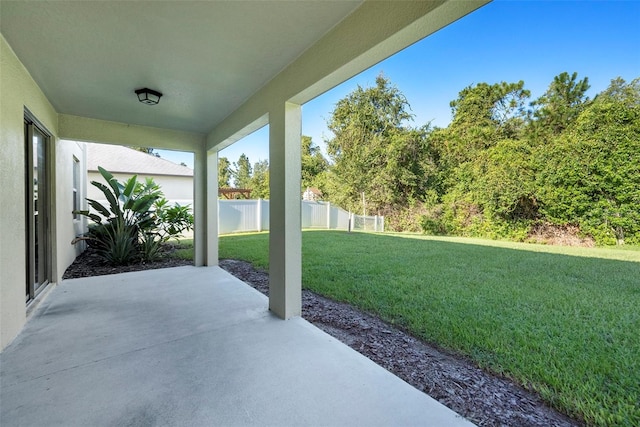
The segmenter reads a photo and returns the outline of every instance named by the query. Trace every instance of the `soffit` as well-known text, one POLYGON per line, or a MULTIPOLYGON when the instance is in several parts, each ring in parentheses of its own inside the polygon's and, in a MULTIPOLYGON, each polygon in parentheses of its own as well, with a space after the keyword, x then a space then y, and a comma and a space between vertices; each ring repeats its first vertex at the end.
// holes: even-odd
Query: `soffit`
POLYGON ((2 1, 0 5, 0 30, 36 82, 59 113, 140 125, 204 133, 209 131, 360 5, 361 1, 142 1, 132 2, 92 1, 2 1), (139 103, 133 91, 141 86, 160 90, 164 95, 159 105, 149 106, 139 103))

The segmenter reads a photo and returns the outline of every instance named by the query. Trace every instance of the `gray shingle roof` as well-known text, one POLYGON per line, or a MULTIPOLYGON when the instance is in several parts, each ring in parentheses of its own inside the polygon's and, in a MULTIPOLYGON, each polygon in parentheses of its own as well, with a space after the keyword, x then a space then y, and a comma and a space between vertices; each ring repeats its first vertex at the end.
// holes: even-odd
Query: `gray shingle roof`
POLYGON ((135 150, 128 147, 104 144, 86 143, 87 149, 87 170, 92 171, 97 171, 99 166, 113 173, 127 173, 144 175, 193 176, 193 170, 189 168, 158 157, 135 150))

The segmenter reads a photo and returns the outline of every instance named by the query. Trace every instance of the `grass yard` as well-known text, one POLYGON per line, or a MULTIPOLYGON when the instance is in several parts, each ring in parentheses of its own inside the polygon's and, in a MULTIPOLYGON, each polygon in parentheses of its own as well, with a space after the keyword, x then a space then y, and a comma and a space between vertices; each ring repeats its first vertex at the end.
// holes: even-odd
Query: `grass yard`
MULTIPOLYGON (((640 247, 633 250, 570 248, 468 239, 326 231, 305 231, 303 235, 303 286, 334 299, 347 302, 405 328, 423 339, 472 358, 481 366, 510 378, 538 392, 553 406, 592 425, 640 426, 640 247)), ((268 265, 268 233, 224 236, 220 237, 220 258, 243 259, 265 269, 268 265)))
POLYGON ((181 239, 170 240, 171 245, 175 248, 175 251, 169 255, 173 258, 176 258, 190 260, 194 260, 194 243, 192 238, 188 239, 181 238, 181 239))

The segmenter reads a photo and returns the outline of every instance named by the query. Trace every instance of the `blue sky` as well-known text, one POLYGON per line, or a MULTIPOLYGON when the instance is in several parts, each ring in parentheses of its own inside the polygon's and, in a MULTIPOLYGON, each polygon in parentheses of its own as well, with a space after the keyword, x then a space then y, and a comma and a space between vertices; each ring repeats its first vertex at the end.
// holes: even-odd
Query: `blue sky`
MULTIPOLYGON (((374 85, 377 74, 383 73, 407 97, 415 118, 413 124, 419 126, 431 121, 433 125, 443 127, 452 119, 449 104, 464 87, 478 83, 515 82, 523 79, 534 99, 543 94, 553 77, 563 72, 578 72, 579 78, 588 77, 591 85, 590 96, 604 90, 612 79, 619 76, 629 81, 640 76, 640 1, 498 1, 491 3, 369 69, 311 101, 303 105, 303 134, 311 136, 316 145, 324 147, 324 141, 332 136, 325 125, 336 103, 359 85, 365 87, 374 85)), ((265 127, 219 153, 233 162, 244 152, 252 163, 268 158, 268 128, 265 127)), ((192 166, 192 155, 161 151, 162 157, 192 166)))

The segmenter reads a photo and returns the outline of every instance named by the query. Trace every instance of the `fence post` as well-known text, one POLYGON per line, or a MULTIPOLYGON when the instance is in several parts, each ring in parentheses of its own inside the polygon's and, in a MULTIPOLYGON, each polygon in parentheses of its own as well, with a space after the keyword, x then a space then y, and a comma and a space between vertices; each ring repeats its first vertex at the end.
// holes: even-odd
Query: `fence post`
POLYGON ((257 231, 260 232, 262 231, 262 199, 260 198, 258 199, 257 200, 257 211, 256 209, 257 216, 256 214, 257 220, 257 231))
POLYGON ((349 210, 348 219, 348 232, 350 233, 352 230, 352 214, 349 210))
POLYGON ((384 233, 384 216, 379 217, 381 218, 381 232, 384 233))
POLYGON ((327 202, 327 229, 330 230, 331 228, 331 206, 330 202, 327 202))
POLYGON ((374 220, 374 232, 377 232, 378 230, 378 215, 375 215, 374 220))

